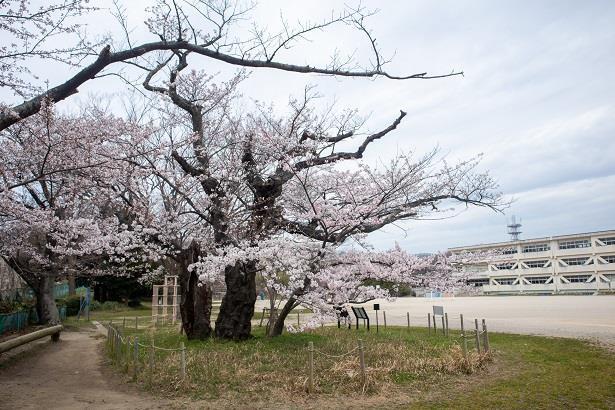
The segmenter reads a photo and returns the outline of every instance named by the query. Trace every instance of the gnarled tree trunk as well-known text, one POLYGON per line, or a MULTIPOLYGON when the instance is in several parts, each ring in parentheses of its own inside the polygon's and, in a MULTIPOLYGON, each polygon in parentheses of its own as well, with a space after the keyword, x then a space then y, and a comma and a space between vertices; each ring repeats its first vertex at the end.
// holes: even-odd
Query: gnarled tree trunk
POLYGON ((180 310, 182 323, 182 327, 185 332, 188 339, 204 339, 209 338, 212 334, 211 320, 212 300, 212 290, 210 286, 205 284, 199 284, 198 274, 188 271, 188 266, 197 260, 201 252, 194 243, 191 247, 183 251, 178 257, 178 261, 177 265, 180 288, 180 310))
POLYGON ((233 266, 227 266, 225 270, 225 281, 227 289, 220 308, 220 312, 216 321, 215 332, 216 336, 220 338, 236 340, 244 340, 250 337, 251 329, 251 322, 254 312, 254 307, 256 300, 256 262, 248 262, 246 263, 238 263, 233 266))
POLYGON ((55 276, 50 274, 51 275, 41 275, 34 290, 36 297, 36 312, 37 310, 39 324, 46 324, 53 325, 61 323, 54 297, 55 276))

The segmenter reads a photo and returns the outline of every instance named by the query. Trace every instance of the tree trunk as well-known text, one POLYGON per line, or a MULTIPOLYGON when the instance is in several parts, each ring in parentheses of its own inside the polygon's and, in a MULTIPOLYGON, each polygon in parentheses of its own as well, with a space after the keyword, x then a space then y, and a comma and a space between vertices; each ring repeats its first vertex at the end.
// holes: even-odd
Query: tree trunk
POLYGON ((212 290, 210 286, 205 284, 199 285, 198 275, 194 272, 188 271, 188 266, 199 258, 200 250, 194 245, 183 251, 179 257, 180 259, 177 267, 179 279, 181 297, 180 304, 180 309, 182 325, 188 339, 197 339, 201 340, 209 338, 212 334, 211 321, 212 299, 212 290))
POLYGON ((256 275, 255 262, 249 262, 245 263, 238 263, 233 266, 227 266, 225 270, 225 281, 227 289, 221 304, 219 315, 216 322, 215 333, 217 337, 226 339, 239 340, 245 340, 251 336, 251 320, 254 313, 254 307, 256 300, 256 283, 255 279, 256 275))
POLYGON ((60 323, 59 313, 56 305, 54 297, 55 277, 52 275, 44 275, 39 279, 38 286, 34 289, 36 297, 36 309, 37 311, 39 324, 55 325, 60 323))
POLYGON ((71 296, 76 294, 76 283, 75 277, 73 274, 69 274, 68 277, 68 295, 71 296))
POLYGON ((283 333, 285 320, 286 318, 294 308, 297 301, 294 297, 287 300, 283 308, 279 311, 274 326, 270 327, 268 336, 272 337, 279 336, 283 333))

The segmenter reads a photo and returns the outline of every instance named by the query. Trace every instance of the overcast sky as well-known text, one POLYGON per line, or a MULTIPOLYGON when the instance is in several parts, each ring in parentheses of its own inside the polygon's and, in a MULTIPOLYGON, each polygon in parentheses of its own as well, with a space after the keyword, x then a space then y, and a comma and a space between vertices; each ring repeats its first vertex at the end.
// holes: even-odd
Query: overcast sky
MULTIPOLYGON (((485 209, 459 209, 458 217, 436 221, 412 221, 371 235, 370 240, 377 248, 388 248, 396 242, 412 252, 431 252, 449 247, 506 240, 506 221, 513 214, 522 219, 522 238, 615 229, 615 21, 615 1, 548 1, 362 1, 369 8, 381 8, 369 23, 385 55, 395 55, 387 70, 399 75, 426 71, 434 75, 462 69, 466 76, 429 81, 415 80, 408 81, 345 79, 302 75, 269 70, 255 70, 242 86, 243 95, 283 106, 291 94, 299 95, 307 84, 316 85, 325 100, 337 99, 339 107, 355 107, 370 118, 366 126, 372 131, 389 124, 402 108, 408 115, 396 132, 369 148, 366 160, 372 162, 389 159, 399 151, 413 150, 419 155, 438 146, 451 162, 483 153, 482 167, 500 182, 501 191, 516 200, 504 216, 485 209)), ((333 49, 356 53, 359 60, 369 57, 363 38, 342 27, 312 37, 310 42, 280 55, 280 60, 311 64, 326 63, 333 49)), ((345 6, 342 1, 262 1, 253 14, 260 25, 276 28, 281 11, 291 22, 299 18, 318 20, 345 6)), ((88 83, 78 96, 60 104, 66 109, 90 95, 101 95, 126 88, 122 83, 107 79, 88 83)), ((129 1, 127 5, 135 36, 147 39, 143 27, 145 1, 129 1)), ((86 20, 92 33, 113 30, 112 21, 101 13, 86 20)), ((200 58, 193 66, 228 76, 234 68, 200 58)), ((48 70, 37 67, 41 75, 54 85, 67 75, 69 68, 48 70)))

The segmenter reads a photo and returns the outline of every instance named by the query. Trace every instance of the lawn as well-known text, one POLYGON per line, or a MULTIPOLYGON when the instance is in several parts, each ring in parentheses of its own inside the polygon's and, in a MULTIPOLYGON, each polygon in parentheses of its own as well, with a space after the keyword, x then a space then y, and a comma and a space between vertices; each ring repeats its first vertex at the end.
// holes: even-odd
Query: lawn
MULTIPOLYGON (((182 341, 186 345, 187 375, 185 381, 180 378, 180 352, 157 351, 155 359, 156 369, 151 381, 148 373, 149 359, 147 349, 139 348, 141 374, 135 384, 155 395, 212 404, 244 406, 248 403, 265 405, 282 404, 298 407, 360 407, 364 406, 414 408, 615 408, 615 353, 580 340, 503 334, 490 334, 491 355, 478 355, 473 351, 468 360, 464 360, 457 333, 453 331, 450 338, 428 334, 425 328, 390 327, 378 333, 327 327, 300 334, 285 334, 277 338, 265 338, 263 328, 255 327, 253 339, 239 343, 214 340, 190 341, 179 335, 176 328, 166 327, 155 329, 143 327, 137 330, 127 325, 123 335, 131 337, 138 336, 143 346, 149 346, 153 337, 157 346, 177 349, 182 341), (314 343, 314 393, 307 394, 308 356, 307 347, 310 341, 314 343), (362 385, 357 346, 358 339, 363 339, 367 369, 367 385, 362 385)), ((127 380, 131 379, 133 369, 131 361, 115 367, 127 372, 127 380)))

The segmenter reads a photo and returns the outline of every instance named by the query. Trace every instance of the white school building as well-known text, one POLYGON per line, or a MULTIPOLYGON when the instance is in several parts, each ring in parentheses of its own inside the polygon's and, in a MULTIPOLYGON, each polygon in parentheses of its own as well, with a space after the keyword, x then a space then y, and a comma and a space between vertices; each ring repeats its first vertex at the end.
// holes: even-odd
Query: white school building
POLYGON ((455 254, 466 252, 497 251, 504 254, 488 261, 469 264, 462 267, 465 272, 469 272, 468 283, 481 288, 484 294, 524 294, 596 293, 600 291, 615 291, 615 230, 539 238, 452 248, 448 250, 455 254))

